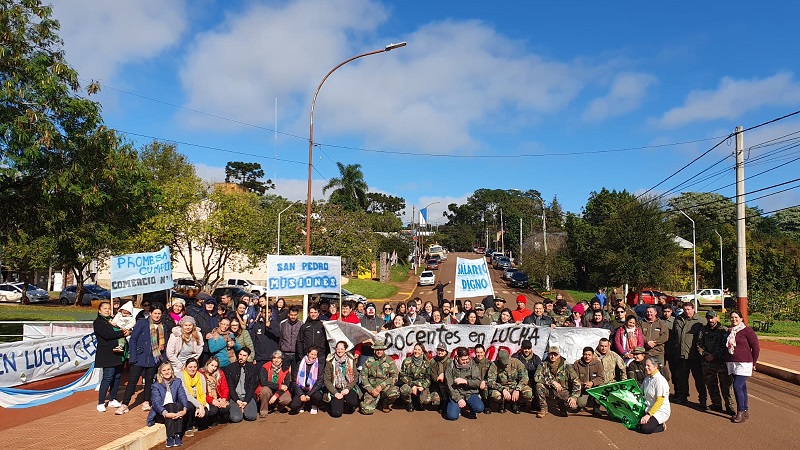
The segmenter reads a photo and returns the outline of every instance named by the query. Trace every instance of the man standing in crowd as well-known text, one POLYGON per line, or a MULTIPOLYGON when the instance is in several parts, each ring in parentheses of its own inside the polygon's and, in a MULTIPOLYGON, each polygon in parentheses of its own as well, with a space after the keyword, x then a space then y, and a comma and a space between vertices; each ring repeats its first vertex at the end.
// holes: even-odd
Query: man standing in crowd
POLYGON ((353 312, 354 308, 354 305, 352 301, 347 300, 341 303, 341 314, 338 313, 331 316, 331 320, 338 320, 354 324, 360 324, 360 320, 357 315, 353 312))
POLYGON ((517 308, 512 311, 512 316, 515 323, 522 323, 525 318, 532 314, 531 310, 527 309, 527 298, 522 293, 516 297, 517 308))
POLYGON ((391 411, 392 404, 396 401, 400 394, 399 390, 396 385, 399 373, 396 365, 391 358, 385 354, 386 346, 382 340, 377 339, 373 345, 374 356, 368 358, 363 367, 362 376, 362 382, 364 393, 360 408, 362 414, 369 415, 373 414, 376 408, 380 407, 383 412, 387 413, 391 411))
POLYGON ((327 321, 331 319, 331 315, 329 311, 330 309, 330 301, 326 298, 320 298, 318 303, 319 305, 319 319, 322 321, 327 321))
POLYGON ((229 387, 230 407, 230 412, 229 416, 232 423, 240 422, 243 420, 252 421, 256 420, 258 413, 258 409, 256 401, 255 393, 259 383, 259 368, 255 365, 247 362, 251 352, 250 348, 244 347, 237 354, 237 364, 231 364, 223 369, 229 387))
POLYGON ((458 324, 459 322, 456 317, 456 314, 452 310, 452 306, 449 300, 444 300, 441 304, 442 323, 447 324, 458 324))
POLYGON ((603 288, 598 288, 597 293, 592 300, 592 301, 597 300, 600 304, 602 310, 605 307, 606 301, 606 296, 604 292, 603 288))
POLYGON ((329 347, 326 332, 323 323, 320 319, 320 313, 318 305, 313 304, 308 307, 308 318, 300 327, 295 347, 295 351, 296 355, 306 355, 309 348, 313 346, 319 348, 318 357, 319 361, 325 361, 329 350, 329 347))
POLYGON ((590 328, 598 328, 608 330, 609 332, 613 329, 609 321, 605 319, 604 311, 598 310, 590 310, 586 317, 590 317, 588 316, 591 315, 591 320, 585 322, 585 327, 590 328))
POLYGON ((420 315, 416 303, 413 299, 407 302, 407 313, 404 318, 404 322, 405 326, 415 325, 420 324, 425 324, 426 322, 425 318, 420 315))
POLYGON ((658 312, 656 306, 651 305, 646 308, 645 315, 645 319, 639 322, 644 338, 644 347, 650 357, 652 357, 658 361, 660 370, 665 379, 670 380, 669 370, 665 366, 664 354, 665 352, 665 345, 669 338, 669 327, 667 323, 658 318, 658 312))
POLYGON ((479 368, 473 362, 469 355, 469 349, 460 346, 456 351, 456 358, 446 371, 445 380, 449 394, 449 399, 444 417, 448 420, 457 420, 462 411, 467 418, 472 419, 477 418, 477 414, 483 411, 484 406, 478 394, 481 383, 479 368))
POLYGON ((598 310, 601 314, 604 321, 608 322, 610 319, 609 315, 603 310, 602 305, 599 299, 596 297, 590 301, 589 306, 589 310, 585 312, 583 319, 584 323, 583 322, 584 327, 591 327, 588 322, 594 321, 595 317, 594 312, 598 310))
POLYGON ((710 309, 705 315, 707 323, 698 333, 697 340, 697 349, 702 358, 701 363, 706 386, 711 400, 711 410, 718 412, 723 412, 723 400, 726 412, 731 415, 735 415, 733 396, 732 377, 728 373, 725 361, 728 352, 727 347, 728 329, 722 325, 716 312, 710 309))
POLYGON ((695 312, 694 305, 690 302, 683 304, 683 314, 675 320, 670 340, 676 365, 676 369, 672 371, 673 383, 675 389, 674 402, 680 404, 687 403, 689 395, 689 373, 694 379, 699 396, 699 404, 702 409, 707 407, 707 393, 699 354, 697 348, 697 334, 706 325, 705 320, 699 317, 695 312))
POLYGON ((545 314, 545 308, 543 302, 535 302, 533 309, 533 313, 522 320, 524 324, 530 324, 538 326, 549 327, 555 328, 553 320, 550 316, 545 314))
POLYGON ((486 311, 485 316, 488 317, 489 322, 484 324, 498 323, 501 310, 505 308, 505 299, 501 297, 494 297, 494 306, 486 311))
POLYGON ((256 313, 250 325, 249 332, 253 343, 255 355, 255 359, 257 367, 261 367, 267 362, 271 361, 275 351, 279 349, 280 333, 280 324, 277 318, 272 312, 268 306, 265 297, 259 300, 259 309, 256 313))
MULTIPOLYGON (((364 328, 372 333, 377 333, 381 331, 383 326, 385 323, 382 317, 376 315, 377 310, 375 304, 372 302, 368 302, 365 308, 364 315, 360 320, 360 325, 364 328)), ((360 344, 356 347, 356 353, 358 357, 358 367, 362 367, 367 358, 374 355, 371 342, 367 341, 360 344)))
POLYGON ((565 359, 560 356, 559 348, 555 346, 550 346, 547 360, 541 364, 537 370, 535 377, 537 393, 541 410, 536 414, 537 418, 544 418, 547 413, 547 398, 555 399, 561 415, 566 417, 568 408, 573 409, 577 408, 577 400, 581 392, 581 384, 573 367, 567 363, 565 359))
POLYGON ((610 383, 618 381, 622 381, 627 379, 626 367, 622 358, 618 353, 611 351, 611 347, 610 340, 606 338, 601 338, 596 349, 596 356, 603 366, 604 376, 605 383, 610 383))
POLYGON ((443 415, 447 405, 448 397, 448 390, 445 381, 445 374, 452 361, 449 357, 447 347, 444 343, 440 343, 437 347, 435 356, 429 362, 429 372, 431 380, 431 406, 440 406, 440 411, 443 415))
MULTIPOLYGON (((279 327, 280 333, 279 348, 282 352, 284 356, 283 362, 285 366, 294 366, 298 359, 296 355, 297 342, 302 324, 298 319, 300 307, 296 305, 290 307, 287 318, 280 323, 279 327)), ((303 353, 299 353, 300 357, 302 358, 303 353)))
POLYGON ((543 302, 545 312, 544 313, 549 316, 552 317, 552 316, 554 309, 554 301, 548 298, 546 298, 543 302))
MULTIPOLYGON (((479 388, 479 394, 484 405, 484 410, 482 411, 486 414, 491 414, 491 410, 489 402, 489 385, 497 378, 497 369, 495 364, 486 357, 486 352, 485 347, 481 344, 477 344, 474 348, 474 352, 475 356, 473 360, 475 365, 479 368, 482 383, 479 388)), ((477 305, 483 306, 480 302, 477 305)))
POLYGON ((594 350, 590 347, 584 347, 581 359, 575 361, 572 366, 576 373, 580 382, 581 390, 580 395, 577 400, 577 408, 573 408, 575 412, 593 407, 593 415, 600 415, 600 411, 599 406, 591 395, 586 390, 605 384, 604 372, 604 368, 601 362, 594 356, 594 350))
POLYGON ((553 312, 551 316, 557 326, 563 326, 566 320, 571 317, 571 312, 568 307, 566 300, 564 300, 562 294, 557 294, 557 299, 554 308, 553 312))
POLYGON ((524 406, 525 402, 531 400, 533 395, 532 389, 529 385, 528 373, 524 365, 517 358, 511 358, 507 350, 501 349, 495 362, 497 369, 497 375, 495 380, 490 383, 490 394, 493 401, 498 404, 498 413, 504 413, 507 405, 510 412, 516 415, 520 413, 520 403, 524 406))

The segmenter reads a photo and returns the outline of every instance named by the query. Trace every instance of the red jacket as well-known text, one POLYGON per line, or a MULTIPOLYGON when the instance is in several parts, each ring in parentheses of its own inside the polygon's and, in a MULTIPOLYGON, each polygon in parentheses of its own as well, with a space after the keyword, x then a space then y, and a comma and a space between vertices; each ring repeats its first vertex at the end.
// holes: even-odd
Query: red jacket
POLYGON ((330 320, 332 321, 339 320, 350 323, 360 325, 360 320, 357 315, 353 312, 352 312, 346 317, 341 317, 339 313, 332 315, 330 320))
POLYGON ((533 313, 532 311, 526 308, 522 310, 516 309, 513 310, 512 313, 513 320, 516 322, 521 322, 527 317, 533 313))
MULTIPOLYGON (((226 399, 226 401, 229 397, 229 389, 226 378, 222 370, 218 369, 219 379, 216 386, 217 392, 217 398, 226 399)), ((213 401, 213 399, 207 392, 206 397, 206 402, 210 405, 213 401)))

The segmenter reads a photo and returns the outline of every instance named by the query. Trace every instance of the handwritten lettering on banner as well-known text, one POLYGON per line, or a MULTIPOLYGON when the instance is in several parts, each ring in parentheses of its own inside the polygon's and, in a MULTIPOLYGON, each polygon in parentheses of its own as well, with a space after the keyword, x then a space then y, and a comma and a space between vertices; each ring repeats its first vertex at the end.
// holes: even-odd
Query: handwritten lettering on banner
POLYGON ((341 288, 341 257, 335 256, 287 255, 269 255, 267 262, 268 269, 267 276, 268 280, 267 287, 267 296, 286 296, 322 293, 339 293, 341 288))
POLYGON ((475 259, 459 258, 457 260, 454 298, 463 298, 493 295, 492 285, 488 269, 485 258, 475 259))
POLYGON ((136 253, 111 257, 111 297, 118 297, 134 295, 169 289, 173 288, 171 257, 169 246, 165 246, 160 251, 149 253, 136 253))
POLYGON ((97 343, 94 333, 81 336, 55 337, 30 341, 24 341, 0 344, 0 387, 11 387, 33 381, 41 380, 68 373, 88 368, 94 361, 97 343))

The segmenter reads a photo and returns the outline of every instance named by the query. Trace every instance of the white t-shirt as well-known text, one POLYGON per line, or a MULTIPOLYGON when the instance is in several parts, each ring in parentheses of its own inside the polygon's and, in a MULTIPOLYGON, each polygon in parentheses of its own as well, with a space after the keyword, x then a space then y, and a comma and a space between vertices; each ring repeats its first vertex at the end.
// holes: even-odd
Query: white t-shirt
POLYGON ((659 424, 665 423, 668 419, 671 413, 669 398, 669 385, 664 376, 658 372, 653 376, 647 376, 644 380, 642 386, 642 390, 645 399, 646 409, 649 412, 659 396, 663 397, 663 401, 660 407, 653 416, 659 424))

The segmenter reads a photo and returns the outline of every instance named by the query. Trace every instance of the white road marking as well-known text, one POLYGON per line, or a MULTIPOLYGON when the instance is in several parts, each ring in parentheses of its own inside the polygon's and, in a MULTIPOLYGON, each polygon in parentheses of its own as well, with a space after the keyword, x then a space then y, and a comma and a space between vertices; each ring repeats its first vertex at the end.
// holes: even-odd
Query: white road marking
POLYGON ((609 447, 615 449, 619 449, 619 447, 609 438, 600 430, 595 430, 595 432, 599 435, 605 440, 609 447))
POLYGON ((771 402, 767 400, 763 399, 752 394, 748 394, 750 398, 753 398, 760 401, 764 402, 768 404, 785 410, 793 413, 794 414, 798 414, 798 412, 794 410, 789 409, 771 402))

